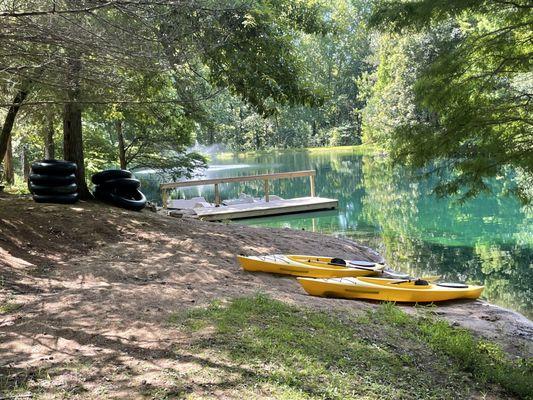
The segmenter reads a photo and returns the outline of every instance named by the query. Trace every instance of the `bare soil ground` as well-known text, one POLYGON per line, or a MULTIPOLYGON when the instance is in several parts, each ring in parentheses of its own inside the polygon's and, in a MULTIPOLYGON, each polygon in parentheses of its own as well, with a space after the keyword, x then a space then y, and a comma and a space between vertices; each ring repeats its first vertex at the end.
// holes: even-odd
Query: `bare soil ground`
MULTIPOLYGON (((380 256, 370 249, 348 240, 301 231, 259 228, 167 217, 147 211, 135 213, 92 202, 81 202, 72 206, 36 204, 31 199, 4 195, 0 200, 0 305, 5 309, 0 314, 0 383, 22 381, 53 367, 53 376, 48 376, 49 390, 45 390, 44 397, 55 397, 54 393, 82 398, 144 398, 147 389, 155 382, 164 385, 168 370, 185 371, 195 364, 211 366, 212 360, 190 356, 175 358, 175 347, 187 348, 190 338, 168 324, 169 315, 178 311, 208 303, 214 299, 225 299, 261 292, 283 301, 304 306, 335 311, 359 312, 375 307, 376 303, 316 298, 306 295, 294 279, 263 274, 253 274, 242 271, 234 258, 238 254, 298 253, 303 254, 332 254, 342 257, 379 260, 380 256)), ((479 301, 446 303, 435 311, 444 318, 477 334, 500 343, 510 355, 532 356, 533 324, 523 316, 479 301)), ((407 306, 405 310, 417 312, 415 308, 407 306)))

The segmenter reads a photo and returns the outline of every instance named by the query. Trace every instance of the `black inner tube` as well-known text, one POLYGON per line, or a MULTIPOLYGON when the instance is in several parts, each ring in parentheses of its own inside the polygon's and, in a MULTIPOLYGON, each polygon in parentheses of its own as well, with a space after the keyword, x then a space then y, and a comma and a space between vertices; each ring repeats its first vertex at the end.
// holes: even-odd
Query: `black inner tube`
POLYGON ((100 172, 93 175, 91 179, 94 184, 98 185, 113 179, 130 178, 133 176, 131 172, 126 170, 116 170, 110 169, 112 170, 105 170, 100 172))

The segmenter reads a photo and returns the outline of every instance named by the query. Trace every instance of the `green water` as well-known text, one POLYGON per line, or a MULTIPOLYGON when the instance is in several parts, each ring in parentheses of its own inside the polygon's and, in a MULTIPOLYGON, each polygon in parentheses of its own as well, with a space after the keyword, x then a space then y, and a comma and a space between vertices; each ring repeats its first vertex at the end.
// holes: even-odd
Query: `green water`
MULTIPOLYGON (((204 174, 208 177, 236 176, 308 169, 316 169, 316 191, 318 196, 339 198, 339 210, 316 212, 234 221, 240 224, 298 229, 348 237, 377 249, 392 267, 417 275, 440 274, 447 280, 485 284, 483 297, 496 304, 516 310, 531 318, 533 314, 532 302, 533 264, 533 210, 524 208, 516 199, 502 195, 511 178, 494 180, 493 187, 496 194, 479 197, 460 205, 452 199, 439 199, 431 194, 431 181, 420 182, 411 178, 400 168, 392 168, 384 157, 357 154, 351 150, 338 150, 329 152, 315 153, 299 151, 243 156, 221 160, 213 159, 209 170, 204 174)), ((309 195, 309 179, 298 178, 271 182, 271 193, 287 198, 309 195)), ((257 196, 262 196, 262 182, 222 185, 222 198, 232 198, 243 192, 257 196)), ((211 201, 214 196, 212 185, 191 189, 177 195, 202 195, 211 201)), ((157 201, 159 194, 154 192, 150 195, 157 201)))

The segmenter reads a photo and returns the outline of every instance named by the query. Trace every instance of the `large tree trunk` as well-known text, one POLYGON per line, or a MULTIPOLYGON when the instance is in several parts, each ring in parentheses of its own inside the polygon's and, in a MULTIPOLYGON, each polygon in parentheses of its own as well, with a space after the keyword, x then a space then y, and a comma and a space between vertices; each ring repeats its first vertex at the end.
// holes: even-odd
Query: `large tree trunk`
POLYGON ((82 114, 81 108, 78 103, 68 103, 64 105, 63 124, 64 139, 63 146, 64 160, 72 161, 77 164, 76 181, 80 198, 85 199, 93 198, 87 186, 85 178, 84 157, 82 137, 82 122, 81 118, 82 114))
POLYGON ((123 134, 123 121, 119 120, 118 119, 115 123, 118 142, 119 158, 120 166, 121 169, 127 169, 126 154, 125 146, 125 142, 123 134))
POLYGON ((45 159, 55 159, 55 146, 53 137, 54 135, 54 120, 53 115, 49 115, 47 118, 44 135, 44 155, 45 159))
POLYGON ((4 180, 5 180, 7 184, 13 185, 14 183, 14 172, 13 161, 12 142, 11 135, 8 140, 8 142, 6 152, 4 159, 4 180))
POLYGON ((28 89, 24 88, 20 89, 14 98, 13 103, 9 108, 4 122, 0 136, 0 160, 3 160, 6 154, 7 149, 15 119, 18 112, 21 104, 26 98, 28 94, 28 89))
POLYGON ((92 196, 87 186, 85 178, 82 126, 82 110, 79 102, 80 88, 80 80, 81 60, 75 56, 68 61, 68 66, 67 83, 69 86, 67 90, 68 98, 69 102, 65 104, 63 114, 63 127, 64 139, 63 143, 64 159, 70 161, 77 163, 76 181, 78 188, 78 192, 81 199, 90 199, 92 196))

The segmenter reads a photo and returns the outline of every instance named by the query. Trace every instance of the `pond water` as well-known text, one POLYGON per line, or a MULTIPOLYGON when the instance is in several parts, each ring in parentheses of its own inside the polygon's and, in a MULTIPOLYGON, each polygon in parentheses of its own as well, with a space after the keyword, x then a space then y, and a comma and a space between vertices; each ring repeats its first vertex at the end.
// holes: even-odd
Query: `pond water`
MULTIPOLYGON (((450 198, 440 199, 431 194, 432 181, 414 181, 403 169, 391 167, 386 158, 376 155, 362 155, 349 148, 329 151, 286 151, 267 154, 239 155, 229 159, 214 159, 205 174, 208 178, 311 169, 316 169, 316 192, 318 196, 338 198, 339 210, 307 213, 234 221, 240 224, 298 229, 348 237, 374 248, 382 254, 389 264, 395 268, 416 275, 440 274, 447 280, 485 284, 483 297, 496 304, 519 311, 531 319, 533 315, 532 299, 533 267, 533 210, 522 206, 516 199, 502 195, 509 182, 505 179, 493 180, 494 194, 481 196, 461 204, 450 198)), ((309 193, 309 178, 271 181, 271 193, 287 198, 305 196, 309 193)), ((259 197, 263 195, 262 181, 236 184, 221 185, 222 198, 235 198, 242 192, 259 197)), ((161 202, 153 175, 138 175, 143 181, 143 188, 149 198, 161 202)), ((174 195, 185 196, 201 195, 212 201, 214 197, 213 186, 204 186, 186 190, 174 195)))

